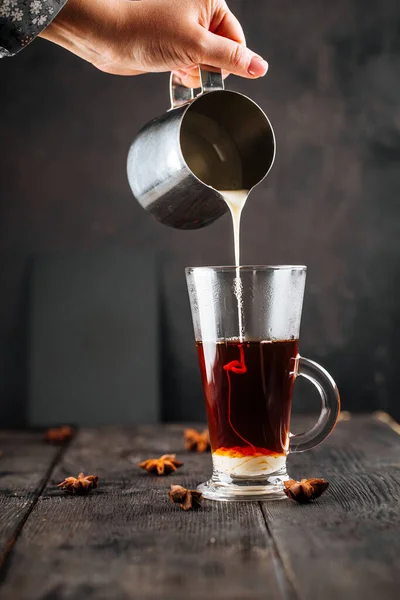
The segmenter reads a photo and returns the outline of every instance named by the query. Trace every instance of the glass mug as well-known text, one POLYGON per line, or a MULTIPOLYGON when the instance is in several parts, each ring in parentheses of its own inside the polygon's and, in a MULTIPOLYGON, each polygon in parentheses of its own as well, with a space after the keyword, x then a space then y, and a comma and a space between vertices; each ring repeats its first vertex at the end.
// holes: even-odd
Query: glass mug
POLYGON ((212 479, 198 486, 204 497, 217 500, 258 500, 284 498, 284 481, 288 479, 286 463, 287 454, 309 450, 324 440, 334 428, 340 411, 340 397, 334 381, 321 366, 300 356, 298 352, 299 334, 306 275, 306 266, 245 266, 241 267, 203 267, 186 269, 186 275, 202 381, 205 398, 213 461, 212 479), (321 395, 322 409, 318 421, 308 432, 294 435, 290 433, 290 416, 294 383, 297 376, 303 376, 315 385, 321 395))

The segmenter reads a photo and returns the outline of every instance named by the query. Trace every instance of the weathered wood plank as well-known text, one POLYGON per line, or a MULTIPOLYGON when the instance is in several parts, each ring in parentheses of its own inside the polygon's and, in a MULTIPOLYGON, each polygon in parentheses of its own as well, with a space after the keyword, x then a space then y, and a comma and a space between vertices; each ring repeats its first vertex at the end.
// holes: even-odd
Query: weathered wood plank
POLYGON ((328 599, 354 600, 355 598, 393 600, 399 597, 400 565, 400 437, 386 425, 368 417, 359 417, 338 425, 335 432, 327 441, 312 452, 291 456, 289 462, 291 475, 298 479, 311 476, 324 477, 330 481, 329 491, 312 505, 303 506, 290 502, 261 504, 267 523, 286 571, 295 587, 300 599, 328 599))
MULTIPOLYGON (((186 454, 183 449, 182 426, 150 427, 82 431, 68 449, 27 521, 14 550, 1 596, 5 600, 77 600, 83 598, 127 600, 133 598, 170 600, 188 598, 290 600, 377 599, 390 600, 398 597, 400 543, 399 539, 400 437, 386 425, 366 416, 339 423, 335 432, 323 445, 311 452, 290 457, 290 474, 295 477, 324 476, 331 482, 329 491, 311 506, 299 506, 291 502, 235 504, 206 502, 201 511, 185 513, 169 503, 167 492, 172 482, 190 487, 205 479, 211 472, 210 455, 186 454), (101 481, 99 490, 86 497, 69 497, 56 490, 56 484, 68 475, 81 471, 98 473, 101 481), (180 472, 167 478, 157 478, 137 469, 137 461, 175 451, 186 464, 180 472)), ((309 424, 302 419, 292 427, 298 431, 309 424)))
POLYGON ((16 533, 26 517, 47 480, 51 466, 55 461, 60 449, 52 447, 43 443, 43 434, 39 432, 5 431, 0 431, 0 449, 2 453, 0 460, 0 566, 12 545, 16 533))
POLYGON ((266 530, 264 518, 258 503, 245 504, 205 503, 201 511, 185 513, 169 501, 167 494, 171 483, 181 483, 190 488, 207 477, 211 470, 210 456, 184 453, 183 426, 169 426, 164 428, 143 427, 130 430, 113 429, 80 432, 56 470, 27 523, 14 550, 7 579, 1 591, 3 600, 76 599, 87 598, 124 600, 128 598, 156 599, 205 598, 237 600, 252 599, 282 600, 289 598, 288 585, 282 574, 275 575, 275 550, 266 530), (72 497, 56 490, 56 484, 68 475, 81 471, 97 473, 102 481, 99 490, 86 497, 72 497), (175 475, 159 479, 137 468, 137 461, 167 452, 177 452, 186 466, 175 475))

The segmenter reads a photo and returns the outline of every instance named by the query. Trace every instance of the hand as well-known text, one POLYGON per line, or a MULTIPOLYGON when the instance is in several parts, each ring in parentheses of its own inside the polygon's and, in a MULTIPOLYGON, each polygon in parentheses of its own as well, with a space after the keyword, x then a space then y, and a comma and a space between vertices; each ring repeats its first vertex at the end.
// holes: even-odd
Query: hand
POLYGON ((224 0, 69 0, 51 24, 41 33, 42 37, 60 45, 107 73, 122 75, 134 75, 150 72, 175 71, 187 87, 198 87, 198 64, 220 69, 226 74, 230 73, 249 78, 255 78, 265 75, 269 66, 262 58, 246 48, 244 34, 238 21, 230 11, 224 0))

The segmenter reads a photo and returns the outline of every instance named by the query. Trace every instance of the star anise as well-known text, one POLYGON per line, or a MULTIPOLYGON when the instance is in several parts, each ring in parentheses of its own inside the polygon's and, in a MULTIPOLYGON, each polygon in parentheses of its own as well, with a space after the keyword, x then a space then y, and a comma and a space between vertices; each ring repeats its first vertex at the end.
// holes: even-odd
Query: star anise
POLYGON ((59 484, 58 487, 63 489, 68 492, 76 494, 85 494, 89 492, 98 486, 98 476, 90 475, 85 477, 84 473, 80 473, 77 478, 73 477, 69 477, 59 484))
POLYGON ((144 469, 149 472, 153 472, 159 475, 165 475, 176 471, 179 467, 183 466, 183 463, 176 460, 176 455, 172 454, 170 455, 166 454, 157 459, 149 459, 138 464, 138 466, 144 469))
POLYGON ((185 429, 184 433, 186 444, 186 449, 189 451, 195 451, 201 453, 205 452, 210 450, 210 441, 208 429, 206 429, 201 432, 194 429, 185 429))
POLYGON ((303 479, 301 481, 291 480, 283 482, 285 487, 284 492, 289 498, 299 503, 307 503, 321 496, 326 490, 329 484, 327 480, 315 478, 303 479))
POLYGON ((179 504, 181 508, 185 511, 200 507, 202 499, 202 495, 199 491, 195 490, 189 490, 179 485, 171 485, 171 490, 168 494, 171 502, 179 504))
POLYGON ((73 435, 73 429, 69 426, 64 426, 55 428, 51 428, 47 430, 44 437, 45 441, 51 443, 55 444, 59 444, 64 442, 70 439, 73 435))

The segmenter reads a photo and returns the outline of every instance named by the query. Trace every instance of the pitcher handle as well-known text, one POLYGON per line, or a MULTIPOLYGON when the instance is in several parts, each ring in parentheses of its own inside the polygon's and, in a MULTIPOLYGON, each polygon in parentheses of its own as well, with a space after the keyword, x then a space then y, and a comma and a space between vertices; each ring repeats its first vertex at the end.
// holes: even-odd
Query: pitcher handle
POLYGON ((224 90, 224 82, 221 70, 209 71, 204 69, 200 67, 200 73, 202 86, 201 93, 206 93, 211 92, 217 90, 224 90))
POLYGON ((311 449, 320 443, 331 433, 335 426, 340 412, 340 396, 336 384, 328 372, 318 364, 308 359, 302 357, 298 357, 297 376, 301 376, 310 381, 317 388, 321 398, 321 412, 318 421, 311 429, 306 432, 298 434, 290 434, 289 453, 295 453, 302 452, 311 449))
POLYGON ((173 73, 171 73, 170 82, 170 89, 171 109, 174 109, 189 103, 193 101, 199 95, 217 90, 224 90, 224 83, 221 70, 209 71, 199 67, 201 80, 201 87, 197 89, 188 88, 182 85, 178 77, 173 73))

